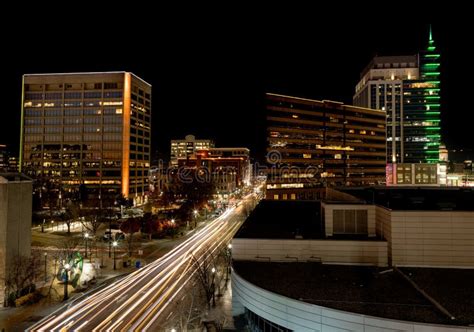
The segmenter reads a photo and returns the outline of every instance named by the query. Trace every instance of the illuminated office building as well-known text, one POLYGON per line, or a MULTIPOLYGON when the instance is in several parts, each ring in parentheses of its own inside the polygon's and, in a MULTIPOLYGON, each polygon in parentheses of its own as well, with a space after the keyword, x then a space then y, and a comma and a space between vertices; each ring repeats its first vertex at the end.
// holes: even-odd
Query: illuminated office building
POLYGON ((311 199, 306 194, 316 187, 343 185, 372 185, 385 183, 385 160, 386 156, 385 137, 385 119, 386 115, 384 111, 352 106, 332 101, 321 101, 267 93, 266 97, 267 105, 267 131, 268 149, 267 159, 269 166, 267 184, 267 199, 311 199))
POLYGON ((207 139, 198 139, 193 135, 187 135, 184 139, 180 140, 171 140, 170 161, 171 166, 178 166, 178 159, 192 158, 196 156, 195 153, 200 150, 206 150, 214 147, 214 141, 207 139))
POLYGON ((130 72, 106 72, 100 73, 33 74, 24 75, 23 79, 20 162, 20 170, 34 177, 46 177, 60 184, 60 190, 67 192, 76 191, 82 183, 90 193, 99 197, 106 194, 122 194, 126 197, 139 199, 147 189, 147 180, 150 161, 151 89, 151 85, 130 72))
POLYGON ((418 54, 407 56, 376 56, 363 71, 353 99, 354 105, 358 106, 384 110, 387 112, 387 163, 439 163, 440 129, 440 55, 437 51, 430 29, 428 47, 418 54))

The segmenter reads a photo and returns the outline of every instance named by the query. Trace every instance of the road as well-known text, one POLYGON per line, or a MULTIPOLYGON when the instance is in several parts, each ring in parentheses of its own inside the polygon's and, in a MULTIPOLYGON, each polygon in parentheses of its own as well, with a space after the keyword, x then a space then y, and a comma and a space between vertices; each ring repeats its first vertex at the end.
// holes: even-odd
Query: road
POLYGON ((134 330, 141 331, 146 330, 153 331, 158 329, 163 322, 161 315, 165 310, 179 295, 185 285, 192 277, 196 269, 193 256, 198 260, 212 251, 218 250, 229 242, 244 220, 249 209, 249 205, 253 206, 255 199, 253 195, 247 195, 239 206, 230 208, 220 216, 211 221, 207 225, 162 257, 155 261, 73 305, 51 315, 29 328, 28 331, 115 331, 134 330))

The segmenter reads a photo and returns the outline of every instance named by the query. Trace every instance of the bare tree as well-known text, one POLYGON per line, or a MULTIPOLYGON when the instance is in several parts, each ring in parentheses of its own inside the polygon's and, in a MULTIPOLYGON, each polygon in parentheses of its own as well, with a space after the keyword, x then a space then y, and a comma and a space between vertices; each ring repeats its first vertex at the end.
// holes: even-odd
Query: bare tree
POLYGON ((133 218, 129 218, 123 222, 120 228, 124 233, 128 234, 127 243, 128 241, 128 254, 130 258, 132 256, 133 246, 133 235, 140 230, 141 226, 141 218, 135 217, 131 217, 133 218))
POLYGON ((217 269, 215 268, 216 258, 215 256, 207 247, 201 259, 196 258, 196 256, 192 255, 192 261, 195 268, 198 281, 205 296, 208 309, 209 311, 211 308, 211 300, 214 307, 215 305, 215 298, 216 276, 217 269))
POLYGON ((174 311, 173 317, 169 320, 169 328, 171 329, 176 328, 180 331, 186 332, 187 331, 197 331, 202 327, 201 320, 202 314, 203 316, 202 308, 205 301, 195 284, 193 284, 184 292, 185 294, 182 298, 179 303, 176 307, 174 311))
POLYGON ((38 255, 33 255, 29 257, 25 256, 15 255, 8 264, 4 279, 5 283, 7 297, 9 301, 13 301, 17 298, 31 292, 35 289, 34 281, 35 282, 40 273, 39 265, 40 266, 38 255))
MULTIPOLYGON (((81 218, 81 223, 87 232, 91 237, 93 246, 91 246, 91 249, 94 248, 97 254, 97 233, 102 224, 107 220, 106 216, 106 212, 102 209, 97 209, 83 218, 81 218)), ((92 257, 92 250, 90 250, 91 254, 92 257)))
POLYGON ((67 204, 66 205, 66 211, 62 216, 62 221, 66 224, 67 228, 67 234, 70 235, 70 229, 72 224, 75 220, 79 219, 81 215, 81 211, 80 206, 77 202, 73 202, 72 200, 68 200, 67 204))

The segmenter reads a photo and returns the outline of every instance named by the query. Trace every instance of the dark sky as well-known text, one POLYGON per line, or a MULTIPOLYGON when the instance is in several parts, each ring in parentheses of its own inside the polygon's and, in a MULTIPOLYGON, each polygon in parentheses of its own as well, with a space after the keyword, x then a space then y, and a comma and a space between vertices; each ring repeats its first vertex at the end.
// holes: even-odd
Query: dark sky
MULTIPOLYGON (((362 23, 319 24, 311 22, 295 25, 289 24, 262 24, 258 29, 208 24, 204 28, 197 24, 182 30, 172 26, 165 28, 157 27, 144 32, 134 24, 126 34, 111 29, 86 29, 84 25, 71 24, 71 28, 57 27, 51 23, 40 29, 53 34, 36 34, 34 26, 24 39, 7 38, 3 47, 6 64, 2 80, 3 113, 0 134, 0 143, 8 143, 16 152, 19 138, 21 75, 27 73, 124 70, 133 72, 153 85, 152 125, 153 137, 153 149, 168 154, 170 139, 183 137, 190 132, 199 137, 215 139, 218 146, 247 146, 258 159, 263 155, 265 140, 263 96, 265 92, 276 92, 317 99, 329 99, 350 103, 360 72, 374 55, 413 54, 425 47, 428 39, 428 24, 413 24, 407 21, 402 24, 362 23)), ((473 66, 466 46, 471 39, 468 23, 464 25, 433 24, 434 39, 442 54, 442 139, 451 147, 474 148, 473 128, 474 112, 471 101, 473 66)))

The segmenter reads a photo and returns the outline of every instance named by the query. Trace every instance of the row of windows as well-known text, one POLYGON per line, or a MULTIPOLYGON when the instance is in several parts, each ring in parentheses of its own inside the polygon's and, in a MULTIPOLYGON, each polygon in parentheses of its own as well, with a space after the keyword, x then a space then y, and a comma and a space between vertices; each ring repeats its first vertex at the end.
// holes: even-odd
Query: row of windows
MULTIPOLYGON (((72 141, 78 142, 81 141, 102 141, 102 137, 104 141, 117 141, 117 142, 122 140, 122 135, 115 133, 106 133, 102 135, 93 135, 89 134, 79 135, 81 134, 75 135, 60 135, 44 135, 44 142, 48 142, 72 141)), ((28 135, 24 137, 26 142, 41 142, 43 139, 43 135, 28 135)))
MULTIPOLYGON (((86 124, 102 124, 102 118, 104 124, 122 124, 122 118, 118 116, 105 116, 103 117, 83 117, 85 118, 77 117, 68 117, 64 118, 64 124, 69 125, 79 125, 83 123, 86 124)), ((45 125, 61 125, 63 122, 63 118, 52 117, 43 119, 39 118, 25 118, 25 125, 42 125, 44 120, 45 125)))
MULTIPOLYGON (((122 115, 122 108, 104 108, 104 110, 96 109, 97 108, 91 109, 87 109, 87 108, 83 110, 81 109, 64 109, 64 116, 79 116, 84 115, 101 115, 102 113, 106 115, 122 115)), ((25 110, 25 116, 30 117, 42 117, 43 113, 40 109, 33 109, 30 108, 25 110)), ((44 116, 48 117, 49 116, 54 116, 58 117, 63 115, 63 111, 60 109, 45 109, 44 111, 44 116)), ((149 120, 149 116, 147 119, 149 120)))

